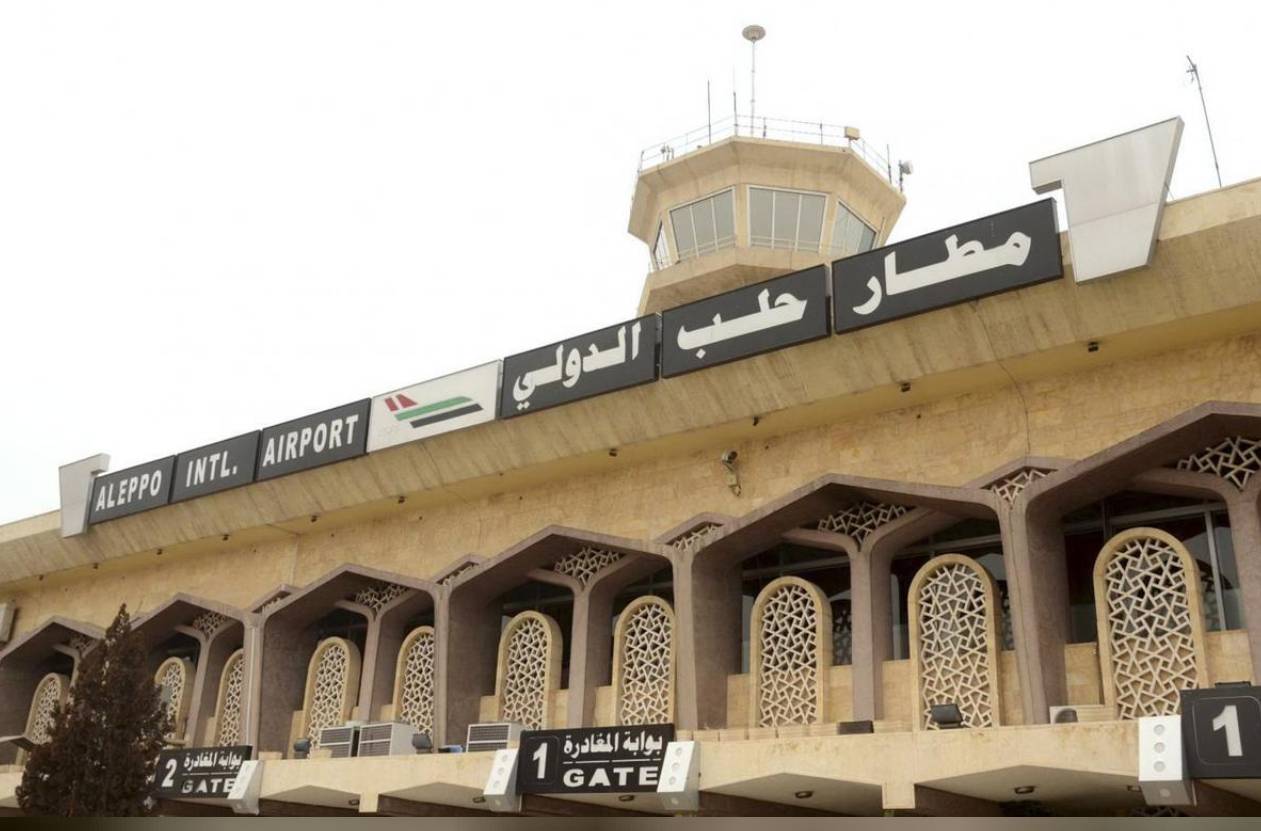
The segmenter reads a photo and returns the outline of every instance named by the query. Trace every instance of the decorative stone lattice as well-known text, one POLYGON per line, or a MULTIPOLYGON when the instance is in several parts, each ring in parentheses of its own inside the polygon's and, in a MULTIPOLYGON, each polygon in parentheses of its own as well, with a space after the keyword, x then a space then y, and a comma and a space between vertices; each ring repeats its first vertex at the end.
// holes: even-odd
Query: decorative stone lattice
POLYGON ((430 626, 423 626, 411 631, 401 646, 396 667, 394 699, 395 718, 410 724, 419 732, 433 737, 435 702, 434 698, 436 655, 435 629, 430 626))
POLYGON ((958 706, 966 727, 989 727, 999 725, 998 698, 998 664, 995 646, 995 626, 993 617, 994 587, 992 579, 979 563, 961 555, 948 554, 933 558, 923 566, 912 581, 910 595, 912 627, 911 638, 913 665, 916 670, 916 728, 936 729, 930 714, 931 705, 954 702, 958 706))
POLYGON ((680 553, 692 553, 705 545, 709 539, 721 531, 722 525, 711 522, 705 522, 671 540, 668 544, 676 551, 680 553))
POLYGON ((329 637, 318 645, 309 664, 304 710, 305 714, 303 732, 315 748, 319 746, 320 733, 323 728, 341 725, 349 719, 358 687, 361 662, 359 651, 355 644, 343 638, 329 637))
POLYGON ((244 651, 239 649, 227 659, 222 672, 217 700, 216 713, 217 746, 229 746, 241 744, 242 724, 244 680, 244 651))
POLYGON ((191 662, 183 658, 171 657, 163 661, 155 674, 154 681, 159 688, 171 728, 168 737, 180 738, 184 732, 185 720, 189 707, 189 690, 192 680, 193 666, 191 662))
POLYGON ((826 674, 828 662, 832 656, 832 625, 830 609, 825 594, 816 586, 798 577, 781 577, 771 582, 759 593, 752 610, 751 654, 753 726, 764 727, 818 723, 825 713, 826 674))
POLYGON ((65 701, 70 684, 69 677, 56 673, 49 673, 41 679, 32 698, 25 732, 25 736, 37 745, 48 741, 55 707, 65 701))
POLYGON ((77 634, 70 637, 65 645, 74 650, 81 656, 85 654, 97 641, 93 638, 86 635, 77 634))
POLYGON ((375 613, 379 613, 385 606, 408 591, 408 587, 393 583, 385 582, 378 582, 354 593, 350 599, 356 603, 369 608, 375 613))
POLYGON ((853 640, 852 635, 852 609, 850 601, 842 601, 834 605, 833 612, 832 639, 833 643, 832 664, 837 665, 851 665, 853 640))
POLYGON ((1178 714, 1180 691, 1207 683, 1203 623, 1195 562, 1179 540, 1155 528, 1135 528, 1114 536, 1099 553, 1094 572, 1097 623, 1106 703, 1115 705, 1121 719, 1178 714))
POLYGON ((438 581, 439 585, 445 586, 452 583, 463 574, 471 569, 475 568, 477 564, 473 562, 467 562, 443 577, 438 581))
POLYGON ((674 722, 674 692, 675 670, 673 638, 675 622, 673 611, 668 603, 654 596, 646 596, 637 599, 627 606, 619 617, 615 633, 615 653, 614 681, 617 698, 616 723, 624 725, 660 724, 674 722))
POLYGON ((257 607, 256 611, 259 615, 265 613, 285 600, 289 596, 289 592, 282 591, 277 593, 276 595, 268 599, 257 607))
POLYGON ((1005 501, 1010 504, 1031 483, 1046 476, 1049 471, 1036 468, 1023 468, 987 486, 987 489, 997 494, 1005 501))
POLYGON ((622 559, 623 555, 614 551, 587 546, 575 552, 568 554, 556 561, 553 567, 554 571, 574 578, 585 588, 602 569, 622 559))
POLYGON ((880 527, 904 515, 911 509, 907 506, 867 502, 860 502, 851 505, 819 521, 817 526, 818 530, 848 535, 859 544, 871 533, 880 527))
POLYGON ((231 620, 226 615, 211 611, 206 611, 196 616, 191 622, 191 627, 202 633, 206 638, 210 638, 215 632, 231 620))
POLYGON ((1242 491, 1251 476, 1261 471, 1261 440, 1237 436, 1228 438, 1217 444, 1190 455, 1176 462, 1174 466, 1179 470, 1209 473, 1229 481, 1242 491))
POLYGON ((553 619, 538 612, 525 611, 510 620, 502 635, 499 649, 498 694, 501 720, 519 723, 533 729, 542 729, 547 725, 551 691, 555 689, 560 669, 561 647, 559 627, 553 619))

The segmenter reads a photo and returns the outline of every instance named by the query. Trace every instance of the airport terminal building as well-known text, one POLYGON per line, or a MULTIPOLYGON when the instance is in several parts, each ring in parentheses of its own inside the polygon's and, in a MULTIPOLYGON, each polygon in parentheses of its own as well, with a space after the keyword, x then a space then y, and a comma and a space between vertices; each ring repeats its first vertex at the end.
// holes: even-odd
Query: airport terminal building
POLYGON ((0 527, 0 806, 14 812, 25 749, 45 738, 51 706, 69 695, 77 665, 126 601, 175 724, 172 748, 245 748, 232 794, 162 794, 163 813, 246 811, 272 815, 997 815, 1249 815, 1261 813, 1261 596, 1261 179, 1170 202, 1165 197, 1182 127, 1177 118, 1032 162, 1028 204, 889 245, 904 199, 897 170, 850 127, 731 123, 719 138, 668 143, 642 160, 628 222, 651 262, 639 309, 559 343, 357 401, 116 472, 99 456, 62 467, 62 510, 0 527))

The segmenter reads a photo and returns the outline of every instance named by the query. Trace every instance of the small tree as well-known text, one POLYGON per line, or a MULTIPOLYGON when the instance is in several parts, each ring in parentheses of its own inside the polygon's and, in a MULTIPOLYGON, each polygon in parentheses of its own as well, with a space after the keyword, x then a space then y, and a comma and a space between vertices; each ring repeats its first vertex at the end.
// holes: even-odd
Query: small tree
POLYGON ((88 651, 79 668, 66 704, 56 708, 48 741, 31 749, 16 796, 25 814, 52 816, 144 816, 150 812, 149 791, 158 753, 164 745, 164 738, 171 728, 158 688, 147 668, 142 638, 134 632, 124 603, 106 633, 104 640, 88 651))

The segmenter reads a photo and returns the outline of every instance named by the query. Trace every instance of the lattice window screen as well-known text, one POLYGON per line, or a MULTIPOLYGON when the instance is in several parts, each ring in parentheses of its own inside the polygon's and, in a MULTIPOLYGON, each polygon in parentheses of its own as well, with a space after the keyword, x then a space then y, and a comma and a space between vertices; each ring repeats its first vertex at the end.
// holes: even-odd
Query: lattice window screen
POLYGON ((1212 474, 1229 481, 1242 491, 1251 477, 1261 471, 1261 440, 1235 436, 1226 439, 1217 444, 1190 455, 1176 462, 1174 466, 1178 469, 1212 474))
POLYGON ((25 732, 25 736, 37 745, 47 741, 52 724, 53 711, 56 706, 65 702, 71 681, 67 676, 56 673, 49 673, 43 677, 37 686, 31 701, 25 732))
POLYGON ((912 581, 909 591, 912 665, 916 671, 914 709, 918 715, 915 723, 916 729, 936 729, 929 710, 933 704, 956 703, 967 727, 987 727, 1000 725, 998 663, 994 580, 979 563, 963 555, 947 554, 933 558, 921 568, 912 581))
POLYGON ((1194 559, 1178 539, 1156 528, 1134 528, 1120 533, 1107 542, 1096 560, 1094 579, 1099 648, 1106 703, 1115 705, 1121 719, 1179 713, 1179 691, 1209 685, 1199 579, 1194 559))
POLYGON ((191 698, 191 689, 193 681, 194 666, 190 660, 176 657, 171 657, 163 661, 154 676, 154 682, 159 688, 171 726, 168 738, 182 739, 191 698))
POLYGON ((216 746, 230 746, 240 744, 243 735, 242 724, 244 684, 244 654, 242 649, 238 649, 226 660, 221 676, 216 707, 216 746))
POLYGON ((882 503, 858 502, 820 520, 817 524, 817 530, 848 535, 857 542, 861 544, 866 537, 880 527, 908 513, 911 509, 906 506, 882 503))
POLYGON ((614 637, 614 686, 617 710, 615 717, 617 724, 634 725, 672 723, 674 718, 675 661, 674 642, 675 618, 671 606, 659 597, 645 596, 632 601, 622 612, 618 619, 614 637))
POLYGON ((320 731, 325 727, 336 726, 348 721, 357 698, 361 664, 359 648, 352 642, 342 638, 330 637, 320 642, 310 660, 304 704, 304 721, 302 734, 310 739, 313 750, 319 746, 320 731))
POLYGON ((498 660, 497 693, 501 720, 519 723, 533 729, 542 729, 548 725, 551 693, 557 688, 561 667, 562 651, 561 632, 555 620, 548 616, 534 611, 524 611, 511 619, 501 635, 498 660))
POLYGON ((827 676, 833 653, 831 610, 825 594, 815 585, 797 577, 781 577, 768 584, 759 594, 752 609, 750 666, 752 675, 750 712, 753 726, 762 727, 818 723, 824 718, 827 676))
POLYGON ((434 627, 422 626, 412 631, 406 638, 400 648, 396 666, 394 694, 393 698, 395 719, 409 723, 418 731, 432 737, 434 733, 436 644, 434 627))

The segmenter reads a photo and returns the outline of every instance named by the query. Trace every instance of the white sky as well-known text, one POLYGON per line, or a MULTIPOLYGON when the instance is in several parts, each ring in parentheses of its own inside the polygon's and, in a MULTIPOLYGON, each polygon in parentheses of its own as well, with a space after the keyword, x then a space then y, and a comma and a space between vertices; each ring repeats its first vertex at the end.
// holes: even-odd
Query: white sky
POLYGON ((1200 65, 1226 184, 1260 175, 1261 3, 1106 3, 702 2, 639 3, 181 2, 5 0, 0 18, 0 523, 57 508, 57 465, 98 452, 110 452, 115 470, 633 317, 648 263, 646 248, 625 231, 639 150, 705 123, 705 82, 712 81, 715 117, 729 115, 734 73, 742 111, 747 111, 749 55, 740 28, 755 21, 769 30, 758 50, 758 113, 860 126, 867 138, 916 163, 895 240, 1031 201, 1029 160, 1175 115, 1187 121, 1172 190, 1180 198, 1215 186, 1199 98, 1183 71, 1188 51, 1200 65))

